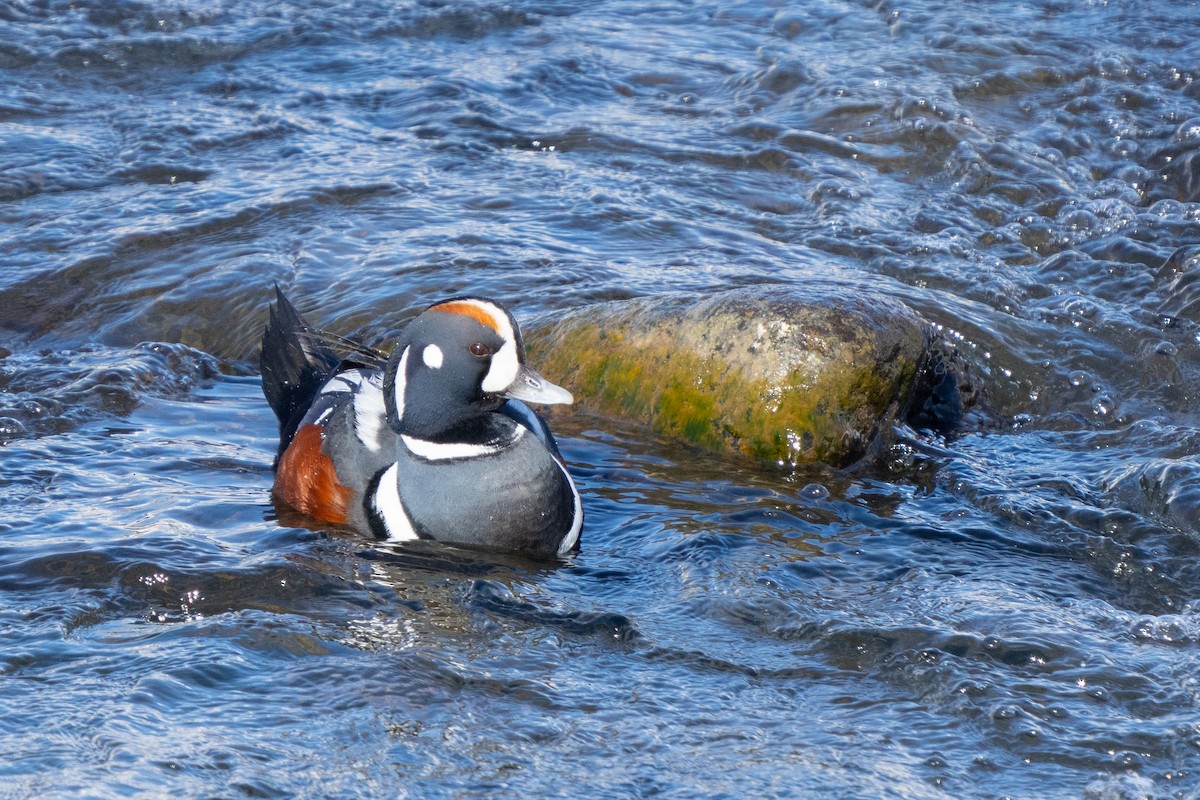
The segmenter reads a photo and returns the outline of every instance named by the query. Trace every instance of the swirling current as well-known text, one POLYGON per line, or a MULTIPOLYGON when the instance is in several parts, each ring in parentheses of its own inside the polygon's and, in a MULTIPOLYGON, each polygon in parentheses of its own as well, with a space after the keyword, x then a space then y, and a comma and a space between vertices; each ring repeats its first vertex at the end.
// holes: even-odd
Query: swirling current
POLYGON ((1198 798, 1200 780, 1200 4, 1120 0, 941 3, 928 0, 511 0, 237 0, 0 0, 0 753, 0 797, 130 797, 1198 798), (254 354, 276 282, 323 328, 382 343, 419 307, 457 293, 489 294, 528 321, 603 300, 751 286, 885 294, 910 306, 955 345, 988 389, 997 420, 948 436, 904 428, 880 465, 848 473, 814 466, 790 474, 711 456, 621 421, 567 412, 552 419, 589 515, 580 554, 560 566, 468 555, 444 548, 388 548, 281 517, 269 499, 277 426, 262 396, 254 354))

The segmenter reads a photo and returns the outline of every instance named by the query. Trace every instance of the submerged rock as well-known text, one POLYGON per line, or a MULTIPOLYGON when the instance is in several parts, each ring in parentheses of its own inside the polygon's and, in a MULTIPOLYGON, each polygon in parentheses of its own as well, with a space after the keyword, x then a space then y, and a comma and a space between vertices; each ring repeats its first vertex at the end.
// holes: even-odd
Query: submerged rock
POLYGON ((646 298, 595 305, 575 311, 526 335, 533 363, 576 393, 578 405, 590 411, 636 419, 661 432, 715 450, 736 453, 789 466, 812 462, 846 467, 889 443, 894 423, 905 418, 930 358, 929 325, 901 303, 881 296, 818 293, 785 285, 734 290, 707 297, 685 296, 646 298))

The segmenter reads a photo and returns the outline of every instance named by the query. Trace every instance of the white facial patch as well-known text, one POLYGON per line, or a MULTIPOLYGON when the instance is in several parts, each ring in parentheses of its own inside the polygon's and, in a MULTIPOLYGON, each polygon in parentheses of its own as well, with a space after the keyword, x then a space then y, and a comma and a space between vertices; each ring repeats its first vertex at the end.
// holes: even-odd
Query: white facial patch
POLYGON ((507 389, 513 384, 517 377, 520 365, 516 349, 515 339, 506 336, 503 346, 493 355, 488 372, 481 383, 481 388, 487 393, 499 393, 507 389))
POLYGON ((406 347, 402 353, 397 367, 394 384, 394 396, 397 420, 403 419, 405 405, 407 360, 409 353, 409 348, 406 347))
POLYGON ((496 330, 504 342, 492 357, 492 366, 488 368, 480 386, 483 391, 493 393, 502 392, 512 384, 521 368, 521 362, 517 352, 517 336, 503 308, 498 308, 490 303, 480 302, 480 307, 486 309, 496 323, 496 330))
POLYGON ((488 373, 484 377, 481 383, 482 391, 489 393, 501 393, 512 385, 519 373, 520 363, 516 340, 516 333, 508 315, 503 309, 492 303, 473 299, 464 299, 456 302, 470 305, 484 312, 493 323, 490 327, 499 335, 503 342, 501 347, 492 357, 488 373))
POLYGON ((444 357, 442 350, 435 344, 430 344, 425 347, 422 353, 422 358, 425 365, 433 369, 438 369, 442 366, 444 357))

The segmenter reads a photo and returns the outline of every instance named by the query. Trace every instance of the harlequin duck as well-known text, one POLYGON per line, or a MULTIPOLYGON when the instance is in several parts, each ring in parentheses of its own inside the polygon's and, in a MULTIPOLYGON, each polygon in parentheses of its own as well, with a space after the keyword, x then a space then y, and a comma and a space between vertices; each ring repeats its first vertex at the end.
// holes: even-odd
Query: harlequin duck
POLYGON ((520 552, 540 558, 563 557, 577 548, 583 519, 580 497, 544 420, 523 403, 570 404, 573 396, 527 366, 519 328, 513 316, 497 302, 473 296, 455 297, 432 305, 408 324, 389 355, 308 325, 278 288, 262 344, 261 365, 264 393, 280 421, 281 438, 273 492, 277 500, 317 520, 344 525, 387 541, 431 539, 473 548, 520 552), (339 360, 331 346, 349 353, 339 360))

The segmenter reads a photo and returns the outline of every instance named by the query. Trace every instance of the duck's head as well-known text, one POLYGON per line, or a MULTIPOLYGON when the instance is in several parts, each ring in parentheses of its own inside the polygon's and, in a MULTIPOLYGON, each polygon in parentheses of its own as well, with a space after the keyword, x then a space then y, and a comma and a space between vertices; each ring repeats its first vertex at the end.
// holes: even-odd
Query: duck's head
POLYGON ((526 364, 524 347, 516 320, 502 305, 489 299, 465 296, 437 302, 408 324, 391 355, 385 372, 384 393, 388 424, 396 432, 428 439, 440 439, 471 420, 499 408, 508 398, 542 404, 570 404, 573 399, 569 391, 544 379, 526 364))

